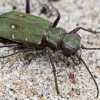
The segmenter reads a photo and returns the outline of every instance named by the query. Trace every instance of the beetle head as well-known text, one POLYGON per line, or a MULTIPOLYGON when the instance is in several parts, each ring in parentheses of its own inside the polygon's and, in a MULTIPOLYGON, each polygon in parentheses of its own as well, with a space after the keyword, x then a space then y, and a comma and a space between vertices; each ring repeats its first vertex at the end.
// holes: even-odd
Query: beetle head
POLYGON ((62 40, 62 44, 63 43, 61 48, 62 52, 64 55, 64 56, 68 56, 72 55, 77 52, 80 47, 80 39, 81 39, 79 35, 78 34, 74 34, 66 33, 62 40))

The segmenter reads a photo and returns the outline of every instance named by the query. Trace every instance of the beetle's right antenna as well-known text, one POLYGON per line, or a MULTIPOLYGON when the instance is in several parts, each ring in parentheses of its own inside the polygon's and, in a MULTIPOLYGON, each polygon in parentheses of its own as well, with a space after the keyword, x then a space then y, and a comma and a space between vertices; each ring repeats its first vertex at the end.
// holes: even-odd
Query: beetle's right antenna
POLYGON ((29 13, 30 15, 30 0, 26 0, 26 13, 29 13))
POLYGON ((57 16, 56 20, 53 22, 53 28, 56 27, 61 17, 60 13, 59 13, 58 9, 55 8, 51 0, 50 0, 51 2, 52 7, 56 10, 57 16))
POLYGON ((99 89, 95 79, 94 78, 92 74, 86 64, 80 56, 76 53, 75 54, 83 63, 91 76, 96 86, 97 92, 97 94, 95 98, 98 98, 99 93, 99 89))

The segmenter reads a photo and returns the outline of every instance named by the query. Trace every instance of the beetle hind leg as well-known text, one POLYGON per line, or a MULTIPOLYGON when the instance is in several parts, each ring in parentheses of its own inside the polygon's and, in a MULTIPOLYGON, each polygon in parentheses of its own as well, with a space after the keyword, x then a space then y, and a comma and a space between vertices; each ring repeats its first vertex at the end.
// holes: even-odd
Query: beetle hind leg
POLYGON ((18 45, 13 44, 15 45, 11 44, 13 45, 9 44, 8 45, 0 46, 0 48, 9 47, 16 47, 18 45))
POLYGON ((5 56, 1 56, 0 58, 4 58, 15 55, 21 53, 29 51, 33 51, 35 49, 33 48, 28 48, 26 49, 20 50, 16 52, 5 56))
POLYGON ((55 8, 56 11, 58 16, 57 17, 55 21, 53 23, 53 28, 56 27, 61 17, 60 13, 59 13, 58 9, 55 8))
POLYGON ((29 13, 30 15, 30 0, 26 0, 26 13, 29 13))
POLYGON ((51 3, 52 7, 54 8, 57 14, 57 17, 53 23, 53 28, 56 27, 61 17, 60 13, 59 13, 58 9, 55 8, 52 2, 51 3))

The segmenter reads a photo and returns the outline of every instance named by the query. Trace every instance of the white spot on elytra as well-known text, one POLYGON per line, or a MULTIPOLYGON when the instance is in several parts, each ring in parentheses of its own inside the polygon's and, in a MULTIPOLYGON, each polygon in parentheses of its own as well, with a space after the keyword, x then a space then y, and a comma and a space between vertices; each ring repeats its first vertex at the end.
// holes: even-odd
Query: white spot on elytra
POLYGON ((11 25, 11 28, 15 29, 15 25, 11 25))
POLYGON ((27 17, 24 15, 18 15, 18 17, 23 18, 27 17))
POLYGON ((25 40, 27 41, 29 39, 26 38, 25 40))
POLYGON ((12 39, 15 39, 14 33, 12 36, 12 39))
POLYGON ((22 17, 24 15, 19 15, 19 17, 22 17))
POLYGON ((40 42, 39 40, 38 45, 41 44, 41 40, 40 42))

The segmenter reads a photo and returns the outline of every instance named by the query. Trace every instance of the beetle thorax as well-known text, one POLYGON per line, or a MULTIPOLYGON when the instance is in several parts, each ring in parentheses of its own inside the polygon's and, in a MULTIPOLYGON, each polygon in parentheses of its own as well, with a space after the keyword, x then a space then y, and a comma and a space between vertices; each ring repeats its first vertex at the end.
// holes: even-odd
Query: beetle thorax
POLYGON ((57 28, 52 28, 48 29, 46 33, 46 37, 45 37, 47 42, 50 44, 46 46, 50 47, 52 49, 57 49, 55 50, 59 49, 58 44, 59 46, 60 40, 62 40, 63 37, 66 32, 65 30, 59 27, 57 28))

